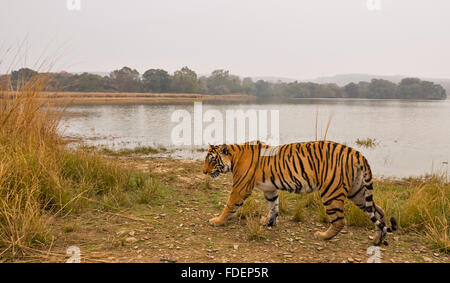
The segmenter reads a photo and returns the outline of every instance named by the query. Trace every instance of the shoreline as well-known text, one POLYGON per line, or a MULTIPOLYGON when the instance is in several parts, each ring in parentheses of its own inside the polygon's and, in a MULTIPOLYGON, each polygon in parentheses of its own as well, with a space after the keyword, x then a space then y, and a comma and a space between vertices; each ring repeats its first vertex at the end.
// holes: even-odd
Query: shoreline
POLYGON ((254 96, 246 94, 228 94, 218 95, 189 93, 127 93, 119 92, 115 93, 111 92, 41 92, 37 97, 38 100, 55 104, 90 104, 113 103, 186 103, 200 101, 242 101, 242 102, 254 100, 254 96))

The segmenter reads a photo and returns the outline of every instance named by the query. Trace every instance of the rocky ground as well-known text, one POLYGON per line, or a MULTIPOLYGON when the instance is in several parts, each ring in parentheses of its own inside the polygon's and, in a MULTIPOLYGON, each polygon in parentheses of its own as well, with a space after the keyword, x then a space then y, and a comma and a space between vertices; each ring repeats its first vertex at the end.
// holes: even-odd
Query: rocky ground
MULTIPOLYGON (((79 248, 81 262, 348 262, 352 263, 367 262, 373 254, 368 254, 367 249, 372 246, 371 238, 374 234, 372 229, 351 226, 346 228, 336 237, 330 241, 321 241, 314 239, 314 231, 325 230, 328 224, 320 222, 313 210, 304 221, 295 222, 292 215, 296 196, 287 198, 287 210, 280 215, 277 227, 262 227, 260 239, 250 240, 249 220, 239 217, 231 220, 225 227, 211 227, 207 221, 221 212, 230 189, 230 175, 220 177, 209 182, 201 172, 202 162, 165 159, 119 157, 123 166, 132 167, 151 174, 161 182, 163 189, 158 192, 150 203, 133 205, 125 209, 117 211, 95 211, 76 213, 53 219, 54 240, 46 250, 30 250, 20 261, 35 261, 64 262, 68 260, 67 249, 73 245, 79 248)), ((399 231, 387 237, 389 245, 380 247, 381 262, 450 262, 450 255, 434 250, 416 233, 399 231)), ((259 195, 256 201, 263 201, 260 192, 254 192, 259 195)))

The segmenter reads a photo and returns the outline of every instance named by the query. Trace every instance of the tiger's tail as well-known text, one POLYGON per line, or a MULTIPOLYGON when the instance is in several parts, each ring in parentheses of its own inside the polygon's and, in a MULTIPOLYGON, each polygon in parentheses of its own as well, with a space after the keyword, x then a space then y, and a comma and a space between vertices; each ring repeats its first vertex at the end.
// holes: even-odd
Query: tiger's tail
POLYGON ((391 226, 386 226, 386 224, 378 219, 375 214, 376 209, 375 204, 373 198, 373 186, 372 173, 370 167, 366 158, 361 155, 360 165, 363 172, 363 185, 365 188, 364 194, 365 200, 365 206, 364 211, 367 212, 370 219, 383 233, 383 234, 387 232, 392 233, 398 229, 396 218, 392 217, 390 219, 391 226))

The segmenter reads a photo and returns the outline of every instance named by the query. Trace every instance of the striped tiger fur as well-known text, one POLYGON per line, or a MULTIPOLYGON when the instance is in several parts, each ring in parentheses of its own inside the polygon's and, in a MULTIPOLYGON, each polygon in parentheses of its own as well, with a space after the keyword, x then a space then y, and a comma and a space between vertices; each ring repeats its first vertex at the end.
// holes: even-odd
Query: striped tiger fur
POLYGON ((295 193, 307 193, 318 191, 331 224, 325 232, 316 232, 315 236, 320 239, 327 240, 338 234, 345 224, 344 215, 344 201, 346 197, 364 211, 370 220, 375 224, 376 232, 374 241, 377 245, 384 241, 387 232, 394 232, 397 228, 396 219, 390 218, 391 227, 386 226, 384 211, 373 202, 373 183, 371 169, 365 157, 358 151, 350 147, 330 141, 323 141, 296 143, 283 145, 275 148, 257 141, 243 144, 209 146, 202 172, 216 178, 220 173, 233 172, 232 189, 222 213, 218 216, 209 220, 211 225, 223 225, 238 209, 251 194, 254 188, 262 189, 269 208, 268 216, 261 218, 262 223, 269 226, 275 225, 278 214, 278 190, 284 190, 295 193))

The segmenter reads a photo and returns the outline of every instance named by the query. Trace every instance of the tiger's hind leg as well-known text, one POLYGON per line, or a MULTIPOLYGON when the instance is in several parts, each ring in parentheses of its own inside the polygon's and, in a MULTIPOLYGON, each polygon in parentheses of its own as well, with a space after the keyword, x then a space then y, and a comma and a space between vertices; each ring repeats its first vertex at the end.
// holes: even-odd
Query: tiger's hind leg
MULTIPOLYGON (((381 229, 380 228, 378 225, 375 225, 376 233, 374 240, 374 242, 377 246, 378 245, 383 242, 387 244, 384 240, 386 236, 387 233, 381 229)), ((385 225, 385 218, 384 211, 378 206, 374 204, 373 206, 375 209, 375 216, 380 223, 384 223, 382 224, 385 225)))
POLYGON ((385 227, 385 218, 384 211, 378 206, 374 204, 372 190, 372 184, 369 185, 362 185, 359 190, 355 193, 348 196, 349 199, 357 206, 364 211, 366 215, 375 225, 375 231, 374 244, 378 245, 382 243, 385 238, 387 233, 380 227, 385 227))
POLYGON ((272 191, 266 191, 264 192, 264 196, 267 202, 269 210, 267 216, 261 218, 261 224, 269 226, 273 226, 276 225, 276 221, 279 213, 279 207, 278 192, 279 191, 276 190, 272 191))
POLYGON ((341 231, 345 224, 344 213, 344 201, 345 195, 340 195, 336 198, 325 201, 323 199, 323 204, 327 214, 330 220, 331 225, 329 227, 325 232, 317 232, 313 235, 319 239, 324 240, 329 240, 335 236, 341 231))

